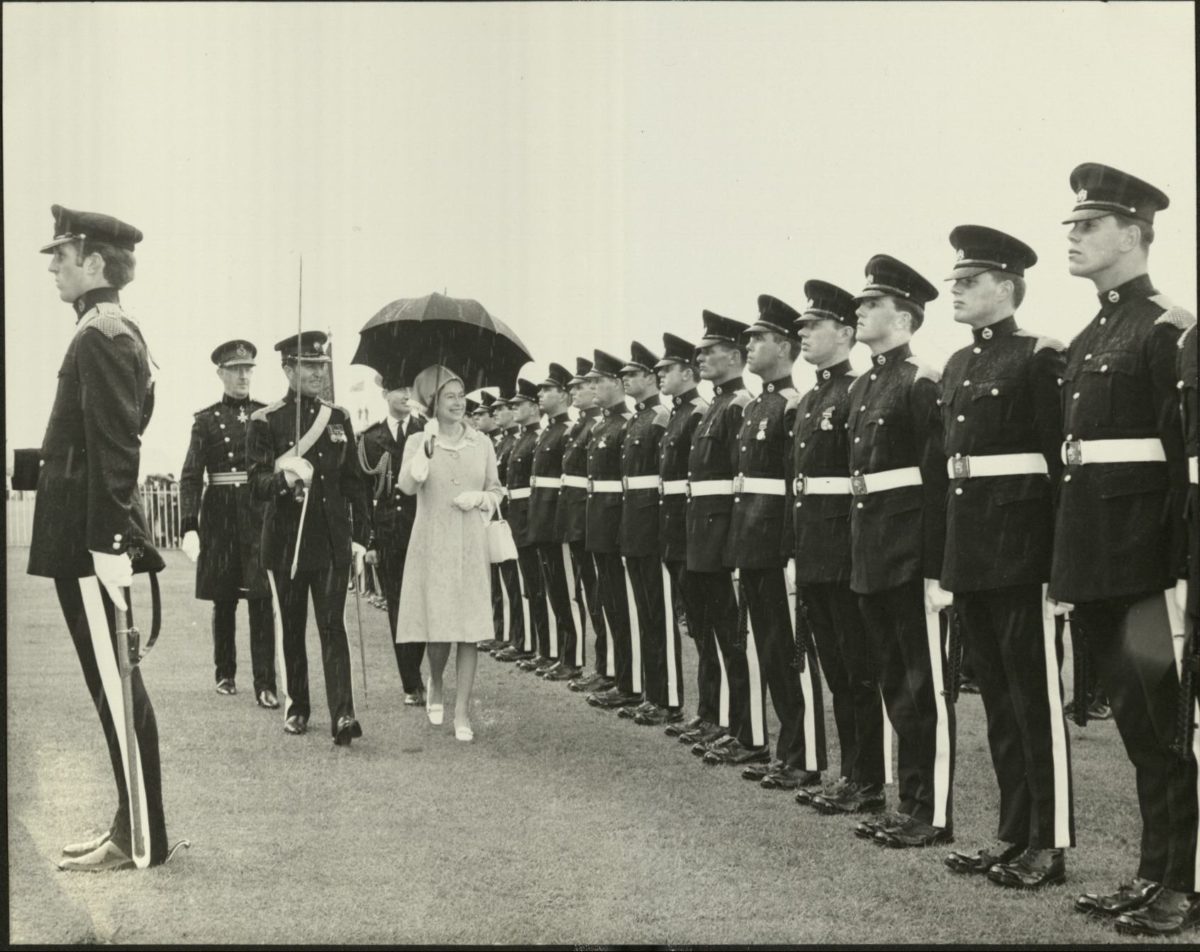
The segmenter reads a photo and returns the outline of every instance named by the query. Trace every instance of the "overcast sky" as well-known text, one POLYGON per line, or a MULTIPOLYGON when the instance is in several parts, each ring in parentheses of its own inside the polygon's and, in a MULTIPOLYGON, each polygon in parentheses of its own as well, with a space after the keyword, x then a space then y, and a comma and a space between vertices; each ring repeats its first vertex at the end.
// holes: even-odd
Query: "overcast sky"
MULTIPOLYGON (((158 408, 144 441, 143 472, 180 471, 193 412, 221 395, 208 354, 222 340, 245 336, 261 348, 253 393, 271 401, 285 389, 271 346, 296 328, 298 257, 304 254, 304 324, 334 332, 338 399, 367 372, 346 366, 361 325, 390 300, 438 291, 477 299, 516 330, 535 355, 527 377, 599 347, 622 355, 634 338, 659 351, 663 330, 696 339, 703 307, 750 321, 760 292, 802 305, 804 280, 818 277, 857 291, 870 255, 892 253, 938 282, 954 261, 946 236, 957 223, 987 224, 1019 235, 1039 252, 1020 323, 1068 340, 1096 311, 1093 285, 1066 274, 1064 213, 1072 206, 1068 172, 1084 160, 1114 164, 1165 189, 1172 207, 1159 215, 1150 271, 1160 289, 1194 312, 1196 301, 1194 24, 1191 3, 681 4, 10 4, 3 5, 6 449, 39 444, 74 321, 36 249, 52 236, 51 203, 114 214, 144 230, 136 278, 122 298, 141 323, 159 367, 158 408)), ((938 366, 968 339, 942 294, 913 344, 917 353, 938 366)))

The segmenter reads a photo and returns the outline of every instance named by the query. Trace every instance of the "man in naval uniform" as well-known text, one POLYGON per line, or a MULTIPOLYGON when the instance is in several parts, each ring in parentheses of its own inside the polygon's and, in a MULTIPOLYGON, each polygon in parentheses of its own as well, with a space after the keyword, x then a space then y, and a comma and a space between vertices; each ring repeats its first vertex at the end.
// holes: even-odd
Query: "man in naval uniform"
POLYGON ((537 384, 522 378, 517 381, 516 392, 509 402, 518 428, 518 434, 508 459, 506 482, 509 511, 507 516, 518 554, 517 560, 525 602, 526 622, 522 656, 515 659, 517 667, 521 670, 543 672, 558 662, 551 652, 549 616, 537 546, 530 532, 530 501, 532 493, 532 477, 540 419, 537 384))

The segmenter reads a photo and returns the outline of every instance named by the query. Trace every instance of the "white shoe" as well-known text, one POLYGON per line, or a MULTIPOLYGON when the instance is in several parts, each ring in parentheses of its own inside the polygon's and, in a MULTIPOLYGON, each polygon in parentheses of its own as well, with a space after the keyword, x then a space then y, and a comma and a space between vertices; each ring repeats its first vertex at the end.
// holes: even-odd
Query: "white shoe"
POLYGON ((470 742, 474 740, 474 734, 472 728, 469 726, 465 726, 455 725, 455 736, 458 741, 470 742))
POLYGON ((81 856, 64 858, 58 865, 59 870, 68 871, 101 872, 135 869, 135 862, 110 839, 94 850, 81 856))
POLYGON ((430 723, 435 726, 439 726, 443 724, 444 718, 444 706, 442 703, 434 704, 429 700, 432 696, 431 687, 431 678, 426 683, 426 705, 427 717, 430 723))

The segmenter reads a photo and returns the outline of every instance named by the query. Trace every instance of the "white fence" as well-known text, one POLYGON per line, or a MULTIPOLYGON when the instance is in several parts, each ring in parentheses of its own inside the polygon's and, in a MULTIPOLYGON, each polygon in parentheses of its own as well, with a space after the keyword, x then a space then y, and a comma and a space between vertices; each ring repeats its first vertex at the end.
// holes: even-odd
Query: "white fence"
MULTIPOLYGON (((158 548, 175 548, 179 546, 181 537, 179 495, 178 484, 139 487, 143 508, 148 522, 152 543, 158 548)), ((32 534, 34 504, 36 493, 9 490, 7 494, 6 507, 6 541, 8 546, 29 546, 32 534)))

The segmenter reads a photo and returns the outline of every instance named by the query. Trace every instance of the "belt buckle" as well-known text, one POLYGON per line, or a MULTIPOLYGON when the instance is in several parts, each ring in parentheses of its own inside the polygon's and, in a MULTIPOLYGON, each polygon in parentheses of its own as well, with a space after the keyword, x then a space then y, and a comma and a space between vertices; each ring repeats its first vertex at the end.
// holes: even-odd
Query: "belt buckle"
POLYGON ((530 489, 536 488, 537 484, 537 476, 531 476, 530 481, 530 489))
POLYGON ((664 483, 660 480, 657 486, 658 493, 661 498, 665 496, 665 487, 664 483))
POLYGON ((692 496, 692 485, 690 480, 688 480, 685 485, 685 497, 689 500, 692 496))
POLYGON ((740 494, 743 490, 745 477, 740 474, 733 478, 732 483, 732 492, 735 494, 740 494))
POLYGON ((1065 455, 1065 463, 1069 466, 1078 466, 1083 465, 1081 440, 1071 440, 1064 443, 1065 455))
POLYGON ((622 491, 629 491, 628 480, 627 476, 621 476, 622 491))
POLYGON ((850 477, 851 493, 856 496, 866 496, 868 492, 865 475, 854 475, 850 477))
POLYGON ((970 477, 970 465, 968 456, 957 456, 951 459, 953 478, 965 479, 970 477))
POLYGON ((594 492, 594 482, 593 478, 589 477, 587 479, 587 490, 590 494, 594 492))
POLYGON ((806 476, 802 475, 797 475, 793 480, 793 491, 795 495, 803 495, 806 490, 806 476))

